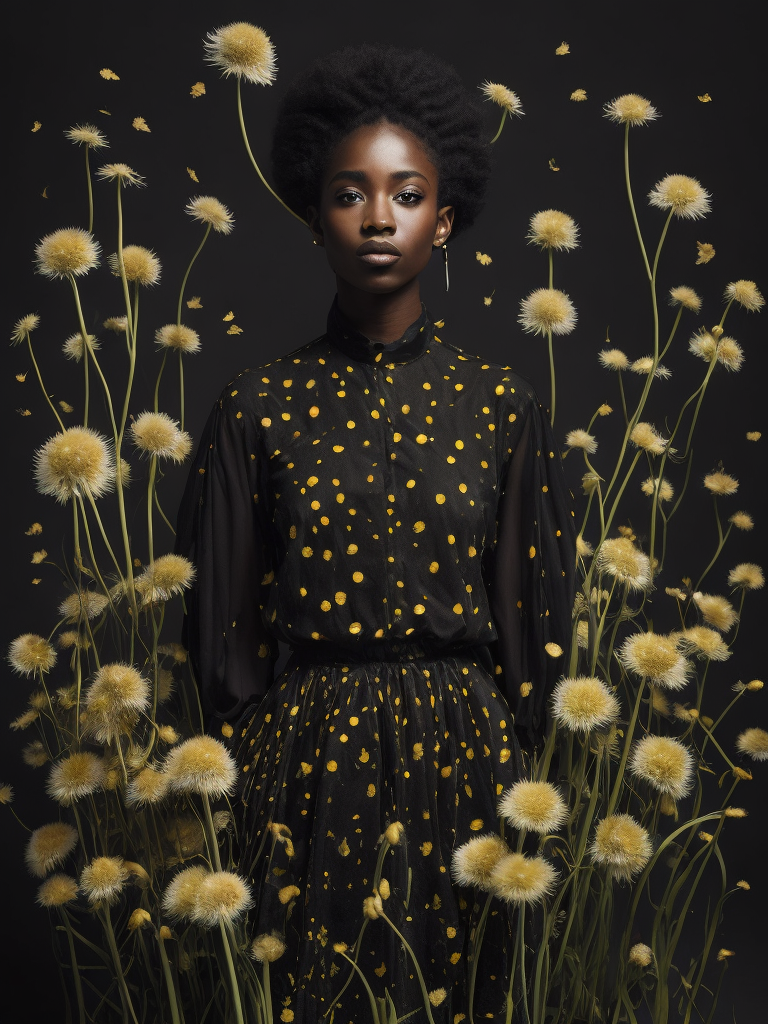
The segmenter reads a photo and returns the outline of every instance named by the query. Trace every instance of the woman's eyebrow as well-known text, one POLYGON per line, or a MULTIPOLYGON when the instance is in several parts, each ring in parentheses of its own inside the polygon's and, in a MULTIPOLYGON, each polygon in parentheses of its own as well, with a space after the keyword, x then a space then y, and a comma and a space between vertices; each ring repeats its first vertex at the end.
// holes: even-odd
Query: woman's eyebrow
MULTIPOLYGON (((334 175, 329 181, 329 185, 339 180, 345 179, 358 182, 362 182, 366 180, 366 176, 365 172, 358 170, 341 170, 334 175)), ((404 170, 394 172, 390 175, 390 179, 398 181, 412 178, 420 178, 428 182, 428 178, 420 172, 415 170, 404 170)))

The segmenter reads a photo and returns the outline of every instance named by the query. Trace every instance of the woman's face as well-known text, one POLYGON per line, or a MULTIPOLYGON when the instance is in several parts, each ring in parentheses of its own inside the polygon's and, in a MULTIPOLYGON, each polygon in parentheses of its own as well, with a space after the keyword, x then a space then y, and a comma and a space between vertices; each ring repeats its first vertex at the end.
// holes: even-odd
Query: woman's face
POLYGON ((417 138, 405 129, 383 121, 356 130, 341 142, 331 154, 323 179, 319 210, 313 207, 308 208, 309 224, 317 243, 325 247, 329 263, 338 278, 362 292, 382 294, 397 291, 413 281, 427 265, 434 247, 442 245, 449 237, 454 208, 437 206, 438 173, 417 138))

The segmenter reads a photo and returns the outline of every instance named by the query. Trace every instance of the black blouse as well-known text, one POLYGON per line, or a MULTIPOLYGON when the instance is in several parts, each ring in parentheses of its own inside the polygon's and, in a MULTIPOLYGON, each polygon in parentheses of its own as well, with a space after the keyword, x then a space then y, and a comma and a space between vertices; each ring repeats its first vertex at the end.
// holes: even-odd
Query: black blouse
POLYGON ((430 652, 484 644, 490 648, 498 682, 512 710, 523 742, 540 739, 551 685, 564 670, 570 640, 575 556, 572 505, 549 424, 530 385, 508 367, 484 361, 438 339, 425 309, 399 342, 387 345, 369 340, 346 323, 334 302, 324 336, 264 366, 243 371, 222 393, 205 427, 179 512, 177 550, 193 560, 198 576, 188 604, 185 635, 208 714, 231 719, 270 687, 280 639, 295 648, 311 645, 318 658, 342 648, 371 656, 398 643, 417 644, 430 652))

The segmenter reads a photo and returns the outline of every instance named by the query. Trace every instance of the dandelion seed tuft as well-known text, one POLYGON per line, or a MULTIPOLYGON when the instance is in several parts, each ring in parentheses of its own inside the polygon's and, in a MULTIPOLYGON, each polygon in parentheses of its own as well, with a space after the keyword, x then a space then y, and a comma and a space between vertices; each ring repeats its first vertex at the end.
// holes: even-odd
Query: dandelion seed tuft
POLYGON ((29 677, 38 673, 44 673, 50 671, 56 663, 57 657, 55 649, 46 639, 36 634, 28 633, 21 635, 12 641, 8 650, 8 661, 14 671, 20 675, 29 677))
POLYGON ((503 793, 498 804, 498 814, 508 820, 513 827, 518 830, 524 829, 542 834, 557 831, 568 815, 568 808, 555 786, 547 782, 521 780, 503 793))
POLYGON ((728 284, 725 290, 725 299, 728 301, 735 301, 749 311, 759 311, 765 303, 765 299, 753 281, 741 279, 728 284))
POLYGON ((689 748, 674 738, 652 735, 648 735, 634 745, 630 759, 630 769, 634 774, 648 782, 661 793, 665 793, 678 801, 689 793, 692 785, 694 768, 694 760, 689 748))
POLYGON ((711 211, 710 193, 706 192, 697 180, 685 175, 674 174, 667 176, 660 180, 649 194, 649 201, 651 206, 664 210, 670 210, 679 218, 697 219, 702 217, 711 211))
POLYGON ((122 663, 112 663, 101 666, 86 693, 84 703, 87 714, 85 732, 101 743, 107 743, 132 730, 141 714, 149 709, 149 683, 134 666, 122 663))
POLYGON ((66 339, 62 346, 62 351, 66 358, 79 362, 81 361, 86 351, 92 352, 101 349, 100 343, 96 337, 90 334, 86 335, 84 343, 83 335, 79 332, 72 335, 66 339))
POLYGON ((692 595, 694 601, 706 623, 722 632, 728 632, 738 619, 738 615, 728 600, 724 597, 697 592, 692 595))
POLYGON ((565 439, 566 446, 570 448, 579 448, 590 454, 594 453, 597 449, 597 442, 594 436, 583 430, 577 429, 569 432, 565 439))
POLYGON ((687 286, 677 286, 669 291, 671 305, 680 305, 696 313, 700 311, 702 305, 702 301, 698 294, 691 288, 687 286))
POLYGON ((144 604, 165 602, 189 589, 195 577, 195 569, 191 562, 183 556, 171 553, 156 558, 135 581, 136 590, 141 596, 144 604))
POLYGON ((586 733, 609 724, 618 717, 620 710, 619 702, 606 684, 596 677, 574 677, 561 680, 554 689, 551 702, 553 716, 559 725, 572 732, 586 733))
POLYGON ((164 799, 168 792, 168 779, 166 775, 151 766, 147 766, 137 773, 130 781, 126 790, 125 799, 126 804, 140 806, 158 803, 164 799))
POLYGON ((55 867, 62 863, 75 847, 78 840, 77 831, 66 822, 55 822, 35 829, 30 835, 25 851, 25 862, 30 872, 37 877, 44 877, 55 867))
POLYGON ((17 321, 11 333, 10 339, 13 345, 17 345, 26 340, 31 332, 39 325, 40 319, 39 315, 35 314, 28 314, 17 321))
POLYGON ((753 590, 762 589, 765 583, 765 578, 761 567, 753 563, 740 563, 729 572, 728 579, 729 586, 742 588, 746 590, 753 590))
POLYGON ((634 818, 626 814, 613 814, 598 822, 589 852, 594 862, 607 868, 610 875, 620 880, 628 881, 644 867, 653 852, 649 834, 634 818))
POLYGON ((748 531, 754 528, 754 522, 751 516, 745 512, 738 512, 733 514, 729 517, 729 521, 738 529, 744 531, 748 531))
POLYGON ((91 124, 85 124, 83 125, 77 125, 70 129, 64 132, 65 137, 74 143, 80 145, 85 145, 92 149, 106 148, 110 147, 108 141, 102 132, 95 126, 91 124))
POLYGON ((627 370, 630 366, 630 361, 624 352, 617 348, 609 348, 601 351, 598 356, 599 361, 604 368, 616 371, 627 370))
POLYGON ((578 247, 578 228, 574 220, 568 215, 552 208, 537 213, 531 218, 527 237, 528 241, 544 249, 561 250, 570 250, 578 247))
POLYGON ((82 590, 69 595, 59 606, 58 610, 60 615, 68 621, 73 623, 86 618, 90 620, 100 615, 108 604, 108 600, 106 596, 91 590, 82 590))
POLYGON ((639 943, 632 946, 629 952, 629 962, 639 966, 648 967, 654 960, 652 948, 642 943, 639 943))
POLYGON ((22 760, 29 766, 35 768, 41 767, 49 761, 49 756, 44 746, 41 741, 35 740, 26 745, 22 751, 22 760))
MULTIPOLYGON (((265 933, 255 937, 251 946, 250 954, 257 962, 273 962, 280 958, 286 951, 286 945, 280 937, 275 933, 271 934, 265 933)), ((334 951, 338 951, 334 945, 334 951)), ((346 950, 346 944, 343 949, 346 950)))
POLYGON ((96 171, 96 177, 101 180, 118 181, 122 186, 126 187, 130 185, 143 186, 145 183, 145 179, 124 163, 112 163, 104 165, 96 171))
MULTIPOLYGON (((127 280, 143 286, 152 286, 159 282, 161 274, 161 263, 155 253, 144 247, 136 245, 128 245, 122 249, 122 264, 127 280)), ((116 253, 109 256, 107 261, 114 276, 121 276, 120 255, 116 253)))
POLYGON ((235 22, 208 33, 204 45, 206 61, 221 70, 226 77, 233 75, 247 80, 254 84, 271 85, 276 75, 276 58, 274 48, 268 36, 261 28, 246 22, 235 22))
POLYGON ((48 908, 60 907, 75 900, 78 894, 78 882, 73 878, 64 874, 56 874, 47 879, 39 888, 37 893, 36 902, 41 906, 48 908))
POLYGON ((136 418, 131 425, 131 431, 134 443, 142 453, 161 458, 166 458, 178 463, 183 461, 190 453, 192 446, 192 439, 188 433, 179 429, 178 423, 165 413, 145 411, 136 418))
POLYGON ((565 335, 571 333, 576 326, 577 314, 572 302, 566 294, 556 289, 541 288, 534 291, 521 302, 521 310, 518 320, 525 332, 540 335, 550 332, 556 335, 565 335))
POLYGON ((523 116, 522 104, 516 93, 502 84, 485 81, 479 88, 484 95, 485 100, 492 102, 504 109, 510 115, 523 116))
POLYGON ((599 572, 613 576, 632 590, 644 590, 650 586, 652 579, 650 559, 626 537, 620 537, 604 540, 598 551, 596 562, 599 572))
POLYGON ((64 503, 74 496, 85 493, 97 499, 113 488, 115 476, 114 463, 110 443, 100 434, 88 427, 72 427, 56 434, 35 452, 34 474, 38 491, 56 498, 59 502, 64 503))
POLYGON ((704 626, 697 626, 690 627, 678 634, 671 634, 680 650, 685 654, 695 654, 700 657, 715 661, 726 661, 732 653, 717 631, 704 626))
POLYGON ((490 881, 491 891, 499 898, 516 905, 537 903, 553 892, 559 874, 550 863, 542 857, 531 857, 515 852, 502 857, 492 871, 490 881))
POLYGON ((760 728, 752 728, 745 729, 737 738, 736 747, 740 752, 749 756, 755 760, 760 761, 768 760, 768 732, 760 728))
POLYGON ((670 502, 674 496, 674 488, 666 478, 659 479, 651 477, 641 483, 641 489, 645 495, 651 496, 658 490, 658 500, 661 502, 670 502))
POLYGON ((199 886, 191 916, 193 921, 207 928, 211 928, 223 923, 232 922, 254 903, 250 885, 241 876, 229 871, 215 871, 205 875, 199 886))
POLYGON ((164 767, 171 789, 178 792, 194 792, 216 797, 232 792, 237 780, 237 768, 231 754, 221 742, 210 736, 196 736, 173 748, 167 756, 164 767))
POLYGON ((671 371, 661 363, 657 363, 654 369, 654 360, 652 356, 648 355, 640 358, 631 363, 630 369, 635 373, 642 375, 648 375, 653 371, 655 378, 667 380, 671 377, 671 371))
POLYGON ((639 448, 641 448, 651 454, 656 455, 663 454, 669 444, 668 440, 662 437, 650 423, 640 421, 636 424, 630 434, 630 441, 639 448))
POLYGON ((112 904, 116 902, 129 877, 129 873, 122 858, 104 856, 95 858, 82 870, 80 878, 80 888, 84 893, 91 904, 112 904))
POLYGON ((491 875, 498 862, 510 852, 508 846, 499 835, 489 834, 472 838, 453 851, 451 871, 454 880, 458 886, 477 887, 485 891, 489 891, 491 875))
POLYGON ((38 273, 54 279, 85 274, 99 265, 100 247, 91 233, 79 228, 71 227, 58 230, 43 237, 35 248, 38 273))
POLYGON ((56 762, 52 766, 45 789, 49 796, 66 807, 79 799, 95 792, 104 785, 106 778, 106 770, 103 760, 92 752, 76 752, 56 762))
POLYGON ((191 199, 184 210, 195 220, 210 225, 217 233, 229 234, 234 226, 234 218, 226 206, 213 196, 198 196, 191 199))
POLYGON ((672 690, 680 690, 685 686, 692 670, 692 664, 679 652, 674 635, 669 637, 650 632, 634 634, 627 638, 617 653, 618 659, 626 669, 647 680, 654 686, 659 686, 672 690))
POLYGON ((608 103, 604 107, 605 116, 613 122, 633 126, 640 126, 655 120, 659 116, 657 111, 648 100, 637 94, 623 94, 608 103))

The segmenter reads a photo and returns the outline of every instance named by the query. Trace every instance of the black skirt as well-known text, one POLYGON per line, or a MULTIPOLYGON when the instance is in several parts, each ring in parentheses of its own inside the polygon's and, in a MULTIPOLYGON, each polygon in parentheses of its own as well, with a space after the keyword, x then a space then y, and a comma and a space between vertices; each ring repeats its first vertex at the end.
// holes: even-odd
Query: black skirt
MULTIPOLYGON (((274 933, 286 943, 286 951, 270 968, 275 1020, 343 1024, 370 1020, 370 1000, 357 973, 334 946, 345 943, 377 998, 390 995, 398 1015, 418 1023, 427 1019, 414 955, 419 962, 435 1022, 450 1024, 469 1018, 468 995, 473 931, 484 906, 486 895, 451 884, 451 851, 473 837, 499 831, 496 804, 501 792, 522 777, 521 757, 508 706, 493 680, 493 663, 486 647, 428 650, 421 645, 394 644, 367 661, 368 650, 337 652, 320 663, 298 649, 256 710, 245 711, 232 738, 241 775, 237 803, 241 871, 252 880, 256 901, 249 923, 249 937, 274 933), (396 842, 386 849, 380 870, 383 917, 366 918, 362 905, 373 893, 377 863, 386 831, 396 842)), ((512 937, 512 915, 502 903, 493 899, 478 964, 474 1006, 475 1019, 504 1020, 512 937)))

